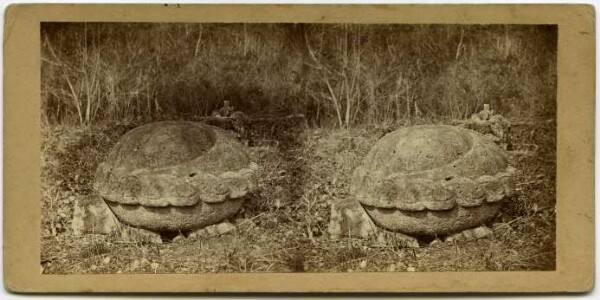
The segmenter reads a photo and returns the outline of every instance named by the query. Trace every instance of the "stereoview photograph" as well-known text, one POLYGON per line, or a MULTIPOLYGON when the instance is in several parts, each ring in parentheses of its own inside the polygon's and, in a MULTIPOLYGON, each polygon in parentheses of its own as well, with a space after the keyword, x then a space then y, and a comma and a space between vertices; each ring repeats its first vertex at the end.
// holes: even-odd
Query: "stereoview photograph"
POLYGON ((556 267, 556 201, 557 25, 459 25, 267 23, 82 23, 42 22, 41 26, 42 224, 40 268, 43 274, 89 274, 306 272, 554 271, 556 267))

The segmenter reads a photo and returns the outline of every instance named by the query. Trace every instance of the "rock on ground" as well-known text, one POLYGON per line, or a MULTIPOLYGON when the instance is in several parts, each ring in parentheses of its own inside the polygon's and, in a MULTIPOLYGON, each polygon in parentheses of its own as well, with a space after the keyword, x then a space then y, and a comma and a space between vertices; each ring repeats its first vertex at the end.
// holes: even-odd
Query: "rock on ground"
POLYGON ((259 167, 251 161, 246 149, 232 134, 219 128, 196 122, 172 121, 164 121, 143 125, 125 134, 110 151, 105 162, 99 164, 96 174, 94 188, 122 223, 156 232, 186 232, 221 222, 239 211, 246 195, 257 188, 256 172, 259 167))
POLYGON ((117 234, 121 240, 126 242, 145 243, 151 243, 158 244, 163 243, 163 239, 160 234, 154 232, 139 228, 131 227, 120 223, 120 229, 117 234))
POLYGON ((221 235, 230 232, 237 227, 228 221, 225 221, 220 223, 213 225, 208 226, 204 228, 196 230, 192 232, 187 236, 190 238, 196 238, 209 237, 221 235))
POLYGON ((238 198, 236 199, 229 199, 219 203, 208 203, 200 202, 192 206, 177 206, 155 207, 148 207, 140 205, 123 205, 116 203, 110 203, 111 208, 123 223, 137 227, 141 227, 156 232, 186 232, 218 223, 227 217, 234 215, 242 206, 244 202, 245 198, 238 198))
POLYGON ((465 230, 459 233, 450 236, 446 238, 446 242, 459 241, 468 241, 477 240, 488 236, 492 234, 493 234, 493 230, 486 226, 481 226, 476 228, 465 230))
POLYGON ((377 235, 377 242, 382 245, 387 246, 391 246, 395 248, 419 248, 420 246, 418 240, 415 238, 401 233, 388 231, 384 229, 379 229, 377 235))
POLYGON ((375 234, 376 227, 373 223, 360 204, 356 201, 352 199, 334 199, 331 205, 331 216, 328 230, 329 234, 332 239, 337 239, 341 237, 352 237, 365 238, 375 234))
POLYGON ((131 227, 120 223, 108 206, 98 195, 90 195, 79 199, 75 200, 73 217, 71 225, 74 235, 93 234, 102 234, 109 235, 114 234, 124 241, 133 242, 144 242, 161 243, 161 235, 147 230, 131 227))
POLYGON ((377 226, 396 232, 400 232, 414 236, 440 236, 454 233, 486 223, 496 216, 503 202, 510 199, 514 191, 514 179, 517 171, 508 163, 505 151, 478 133, 462 128, 444 125, 417 125, 399 129, 386 135, 377 142, 354 172, 350 186, 350 191, 355 199, 360 203, 377 226))
POLYGON ((332 239, 347 238, 372 238, 376 239, 377 243, 384 245, 393 245, 394 247, 419 248, 419 244, 417 239, 401 233, 389 231, 376 226, 372 221, 361 205, 357 201, 350 199, 335 199, 331 205, 331 216, 328 230, 329 234, 332 239))
POLYGON ((103 201, 96 195, 90 195, 76 200, 74 206, 74 211, 71 225, 74 235, 91 234, 111 234, 119 229, 119 222, 104 201, 103 201))

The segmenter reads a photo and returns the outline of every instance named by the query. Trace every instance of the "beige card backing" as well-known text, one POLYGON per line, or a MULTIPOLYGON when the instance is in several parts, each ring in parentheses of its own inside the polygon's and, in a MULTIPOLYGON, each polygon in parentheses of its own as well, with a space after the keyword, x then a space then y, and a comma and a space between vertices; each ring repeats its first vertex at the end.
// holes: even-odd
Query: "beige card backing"
POLYGON ((590 290, 594 282, 594 176, 595 12, 593 7, 583 5, 267 5, 12 5, 6 11, 4 41, 4 273, 6 289, 17 292, 464 292, 468 291, 489 292, 578 292, 590 290), (40 270, 40 38, 40 22, 80 22, 275 22, 457 24, 558 24, 557 205, 556 271, 496 272, 361 273, 266 274, 120 275, 41 275, 40 270))

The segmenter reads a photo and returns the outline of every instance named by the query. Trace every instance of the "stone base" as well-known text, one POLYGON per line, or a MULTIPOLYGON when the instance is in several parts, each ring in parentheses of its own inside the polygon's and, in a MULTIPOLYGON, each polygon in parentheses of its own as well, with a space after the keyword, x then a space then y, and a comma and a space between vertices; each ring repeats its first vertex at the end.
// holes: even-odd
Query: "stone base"
POLYGON ((226 221, 213 225, 208 226, 204 228, 193 231, 188 235, 188 238, 203 238, 217 236, 225 234, 230 232, 236 229, 235 225, 228 221, 226 221))
POLYGON ((237 213, 244 203, 245 198, 238 198, 236 199, 230 199, 217 203, 208 203, 200 202, 194 206, 176 207, 172 206, 162 207, 150 207, 139 205, 130 205, 108 202, 108 204, 120 222, 128 225, 145 229, 156 232, 187 232, 222 222, 226 218, 232 216, 237 213))
POLYGON ((74 211, 71 225, 74 235, 91 234, 111 234, 119 230, 120 224, 112 212, 101 198, 95 195, 90 195, 76 200, 74 206, 74 211))
MULTIPOLYGON (((126 242, 157 243, 168 242, 179 235, 175 232, 169 232, 162 234, 144 229, 130 226, 119 221, 105 202, 98 196, 92 195, 75 201, 74 214, 71 225, 75 235, 92 234, 98 234, 113 235, 121 241, 126 242)), ((188 237, 193 238, 209 237, 214 236, 221 235, 233 230, 237 227, 228 221, 222 222, 189 232, 188 237)))
POLYGON ((129 242, 139 242, 162 243, 161 235, 157 233, 142 229, 128 226, 119 222, 113 213, 104 201, 99 197, 95 195, 91 195, 77 200, 74 206, 74 213, 71 225, 74 235, 93 234, 113 235, 117 237, 122 241, 129 242))
POLYGON ((397 248, 419 248, 420 246, 418 240, 415 238, 401 233, 388 231, 384 229, 377 229, 377 244, 384 246, 389 246, 397 248))
POLYGON ((480 206, 472 207, 464 207, 458 206, 450 210, 440 211, 425 210, 421 211, 408 211, 390 208, 386 208, 366 207, 366 211, 372 218, 378 226, 396 232, 401 232, 413 236, 442 236, 449 235, 484 224, 495 217, 501 206, 501 201, 494 203, 486 203, 480 206))
POLYGON ((354 238, 373 239, 378 244, 382 246, 387 246, 407 248, 418 248, 419 246, 417 239, 401 233, 388 231, 378 227, 374 224, 364 209, 357 201, 349 199, 335 199, 331 206, 331 218, 328 230, 331 239, 348 238, 354 238))
POLYGON ((376 231, 376 227, 364 210, 362 206, 356 201, 351 199, 335 199, 331 205, 331 216, 328 231, 331 238, 336 239, 343 237, 367 238, 374 235, 376 231))
MULTIPOLYGON (((387 246, 407 248, 420 248, 417 238, 398 232, 390 231, 375 225, 361 205, 356 201, 348 199, 339 199, 334 201, 331 206, 331 220, 328 229, 331 239, 348 238, 355 238, 374 239, 376 243, 382 246, 387 246)), ((487 237, 493 234, 493 230, 483 225, 478 227, 464 230, 446 237, 444 242, 465 241, 472 241, 487 237)), ((218 231, 216 224, 199 231, 203 236, 210 235, 210 232, 214 232, 218 231), (215 228, 208 230, 211 227, 215 228)), ((437 238, 430 244, 433 246, 441 241, 437 238)), ((224 227, 225 229, 225 225, 217 224, 224 227)), ((235 226, 231 225, 232 229, 235 226)))
POLYGON ((116 236, 122 241, 126 242, 141 243, 152 243, 159 244, 163 243, 164 237, 157 233, 143 229, 127 226, 129 225, 120 224, 120 231, 116 232, 116 236))
POLYGON ((445 241, 447 242, 460 241, 469 241, 476 240, 492 235, 494 231, 486 226, 481 226, 476 228, 465 230, 456 234, 447 237, 445 241))

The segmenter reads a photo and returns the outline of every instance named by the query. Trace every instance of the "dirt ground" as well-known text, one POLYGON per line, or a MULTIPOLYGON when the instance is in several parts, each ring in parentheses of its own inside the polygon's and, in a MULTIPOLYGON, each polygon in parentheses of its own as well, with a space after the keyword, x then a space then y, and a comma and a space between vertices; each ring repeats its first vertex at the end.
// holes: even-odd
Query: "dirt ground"
POLYGON ((192 273, 215 272, 282 272, 475 271, 549 270, 555 269, 555 216, 556 124, 547 122, 513 127, 514 141, 538 150, 528 155, 512 156, 513 165, 522 171, 517 184, 517 195, 506 203, 491 225, 493 235, 473 241, 421 241, 420 248, 406 248, 401 245, 369 239, 331 239, 327 232, 331 200, 350 197, 348 187, 350 175, 377 139, 392 129, 377 127, 347 130, 306 128, 257 139, 250 148, 251 155, 260 167, 259 190, 252 195, 243 208, 231 221, 237 228, 223 235, 200 238, 179 238, 170 243, 157 244, 125 241, 115 236, 94 235, 74 236, 70 227, 75 199, 94 193, 91 188, 96 167, 123 134, 138 124, 85 127, 43 127, 42 161, 43 200, 41 268, 44 274, 117 273, 192 273))

